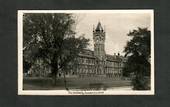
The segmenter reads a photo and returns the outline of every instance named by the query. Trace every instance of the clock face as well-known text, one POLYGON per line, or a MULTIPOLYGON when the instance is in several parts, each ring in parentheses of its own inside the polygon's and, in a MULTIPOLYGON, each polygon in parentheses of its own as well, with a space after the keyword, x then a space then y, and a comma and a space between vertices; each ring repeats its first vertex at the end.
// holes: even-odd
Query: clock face
POLYGON ((99 39, 101 38, 97 38, 97 41, 101 40, 99 39))
POLYGON ((96 40, 97 43, 99 41, 99 37, 97 35, 96 40))
POLYGON ((95 42, 99 42, 102 41, 100 42, 104 41, 104 37, 101 35, 96 35, 95 38, 95 42))

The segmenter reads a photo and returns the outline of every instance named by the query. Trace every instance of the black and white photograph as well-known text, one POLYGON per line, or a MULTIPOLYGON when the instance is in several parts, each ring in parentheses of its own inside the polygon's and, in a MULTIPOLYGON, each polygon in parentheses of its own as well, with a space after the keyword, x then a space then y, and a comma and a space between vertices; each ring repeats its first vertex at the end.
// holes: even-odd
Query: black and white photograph
POLYGON ((154 10, 144 10, 139 10, 18 10, 18 94, 21 95, 154 95, 155 91, 154 80, 154 10))

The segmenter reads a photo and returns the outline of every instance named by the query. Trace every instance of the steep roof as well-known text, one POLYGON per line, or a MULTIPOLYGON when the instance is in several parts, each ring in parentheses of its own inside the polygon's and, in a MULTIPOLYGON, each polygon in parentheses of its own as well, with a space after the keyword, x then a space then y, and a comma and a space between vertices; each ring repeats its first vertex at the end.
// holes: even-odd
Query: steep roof
POLYGON ((122 61, 123 57, 115 55, 111 55, 107 54, 106 56, 106 60, 111 61, 122 61))
MULTIPOLYGON (((119 61, 117 62, 122 61, 124 62, 126 60, 123 56, 113 55, 106 54, 106 60, 109 61, 119 61)), ((84 49, 79 55, 81 57, 95 58, 96 58, 94 55, 94 51, 88 49, 84 49)))
POLYGON ((86 49, 85 49, 78 55, 80 56, 92 58, 96 58, 94 56, 94 52, 90 50, 86 49))
POLYGON ((100 22, 98 22, 98 24, 96 28, 96 31, 103 31, 103 30, 102 26, 100 22))

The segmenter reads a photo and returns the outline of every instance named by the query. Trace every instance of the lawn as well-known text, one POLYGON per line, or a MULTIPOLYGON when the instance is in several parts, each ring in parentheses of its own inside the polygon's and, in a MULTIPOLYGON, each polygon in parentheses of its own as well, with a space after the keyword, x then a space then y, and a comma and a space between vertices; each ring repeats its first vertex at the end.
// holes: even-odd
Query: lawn
MULTIPOLYGON (((117 88, 124 87, 131 87, 131 81, 127 80, 124 80, 111 78, 87 77, 80 78, 76 77, 68 77, 66 78, 67 84, 68 89, 83 89, 101 90, 99 89, 107 90, 109 88, 114 88, 119 87, 117 88)), ((52 79, 47 77, 46 78, 32 77, 26 77, 28 78, 24 78, 24 82, 23 87, 24 90, 63 90, 65 89, 64 84, 64 79, 62 78, 57 78, 57 84, 54 86, 52 83, 52 79)))

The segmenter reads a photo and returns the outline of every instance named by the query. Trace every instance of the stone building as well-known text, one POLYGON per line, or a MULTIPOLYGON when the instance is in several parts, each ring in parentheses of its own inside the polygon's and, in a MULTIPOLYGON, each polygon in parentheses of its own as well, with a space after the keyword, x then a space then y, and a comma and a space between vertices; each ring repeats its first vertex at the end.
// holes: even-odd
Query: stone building
POLYGON ((105 39, 106 34, 105 31, 102 26, 100 21, 95 29, 93 29, 93 32, 94 50, 95 51, 87 50, 82 51, 76 59, 76 64, 72 65, 70 63, 69 69, 66 74, 69 75, 76 75, 80 77, 89 76, 96 76, 113 77, 121 77, 122 75, 122 70, 125 62, 125 58, 118 53, 119 54, 110 55, 106 54, 105 49, 105 39))
MULTIPOLYGON (((118 54, 110 55, 106 54, 105 49, 105 43, 106 35, 105 31, 102 26, 100 22, 99 22, 96 28, 94 29, 93 30, 93 31, 94 51, 90 50, 84 50, 80 53, 79 54, 75 61, 74 65, 70 63, 66 72, 66 76, 73 76, 86 77, 84 76, 93 77, 97 76, 108 77, 116 77, 120 78, 122 75, 122 70, 125 62, 125 58, 118 53, 118 54)), ((39 65, 39 66, 35 68, 40 70, 34 70, 32 69, 30 70, 32 75, 42 76, 48 76, 50 73, 51 72, 49 67, 47 67, 39 65)), ((63 72, 61 71, 59 71, 58 76, 63 76, 63 72)), ((38 61, 37 64, 39 64, 42 62, 38 61)))

